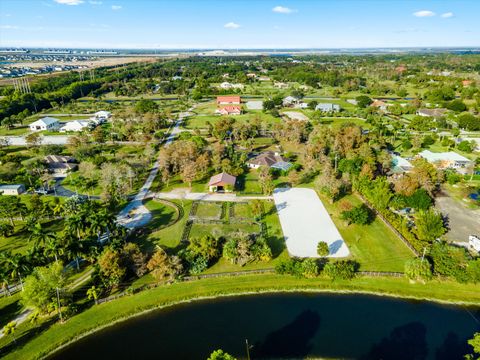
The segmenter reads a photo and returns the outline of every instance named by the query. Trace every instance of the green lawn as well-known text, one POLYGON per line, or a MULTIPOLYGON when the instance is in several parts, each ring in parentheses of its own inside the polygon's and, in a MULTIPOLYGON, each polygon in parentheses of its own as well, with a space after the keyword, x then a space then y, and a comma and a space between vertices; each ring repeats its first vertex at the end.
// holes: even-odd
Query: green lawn
MULTIPOLYGON (((415 256, 405 245, 378 217, 370 225, 359 225, 355 224, 347 225, 345 221, 340 219, 340 215, 339 202, 332 205, 326 198, 320 195, 320 197, 349 248, 353 258, 360 263, 360 270, 377 271, 386 271, 403 272, 405 261, 415 256)), ((348 201, 355 206, 361 204, 361 200, 352 194, 343 199, 348 201)))
POLYGON ((181 238, 190 210, 192 202, 187 200, 183 200, 183 206, 181 201, 171 201, 183 207, 183 215, 177 222, 171 225, 175 215, 175 210, 171 207, 155 201, 156 200, 148 200, 145 204, 148 209, 152 211, 153 220, 146 226, 151 228, 152 230, 157 229, 145 237, 136 240, 147 250, 151 251, 157 245, 163 246, 167 248, 174 249, 180 245, 181 238))
POLYGON ((29 130, 28 126, 20 126, 8 129, 8 128, 2 126, 1 128, 0 126, 0 136, 17 136, 26 135, 29 131, 29 130))
MULTIPOLYGON (((28 242, 29 234, 25 228, 24 222, 18 220, 15 221, 14 234, 8 237, 4 237, 0 236, 0 251, 10 251, 13 253, 20 253, 24 254, 29 248, 33 247, 33 242, 28 242)), ((63 220, 51 220, 47 221, 43 221, 42 225, 47 231, 55 233, 59 232, 63 230, 63 220)))
POLYGON ((220 218, 222 210, 222 205, 221 203, 209 202, 199 202, 197 209, 196 214, 197 217, 206 218, 220 218))
POLYGON ((248 203, 233 203, 234 211, 234 217, 237 218, 252 218, 252 214, 251 207, 248 203))
POLYGON ((262 194, 262 190, 260 184, 258 180, 259 176, 259 170, 252 169, 248 169, 247 172, 237 177, 237 181, 236 188, 240 194, 262 194))
POLYGON ((157 308, 200 297, 225 295, 234 293, 280 291, 339 291, 372 292, 386 295, 419 299, 432 299, 440 301, 465 302, 480 304, 480 285, 463 284, 451 282, 432 281, 425 285, 421 284, 411 284, 405 278, 360 277, 350 281, 337 281, 333 282, 324 278, 302 279, 272 274, 223 277, 176 283, 168 286, 162 286, 133 295, 124 297, 105 304, 94 306, 70 319, 64 324, 56 323, 27 342, 21 341, 22 346, 18 346, 15 350, 5 355, 5 360, 14 359, 28 360, 43 357, 61 345, 73 340, 91 331, 150 309, 157 308))

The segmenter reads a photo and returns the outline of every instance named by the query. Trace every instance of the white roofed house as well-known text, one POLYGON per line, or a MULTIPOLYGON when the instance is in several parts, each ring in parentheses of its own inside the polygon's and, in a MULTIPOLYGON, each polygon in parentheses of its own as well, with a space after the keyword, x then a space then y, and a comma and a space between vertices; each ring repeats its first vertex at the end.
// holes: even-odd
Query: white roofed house
POLYGON ((429 117, 438 118, 444 116, 447 111, 447 109, 441 108, 436 108, 434 109, 418 109, 416 113, 417 115, 425 117, 429 117))
POLYGON ((102 119, 106 120, 110 118, 112 116, 111 112, 101 110, 103 111, 99 111, 94 114, 94 117, 98 119, 102 119))
POLYGON ((440 169, 456 169, 460 172, 465 172, 465 170, 472 162, 471 160, 455 152, 451 151, 449 152, 435 153, 428 150, 424 150, 417 155, 425 159, 429 162, 433 164, 440 169))
POLYGON ((79 132, 89 128, 89 127, 93 125, 94 124, 90 121, 82 120, 75 120, 67 122, 64 126, 61 127, 59 131, 62 132, 79 132))
POLYGON ((299 99, 295 97, 291 96, 288 96, 284 98, 282 103, 284 107, 289 107, 294 105, 298 103, 299 101, 299 99))
POLYGON ((23 184, 8 184, 6 185, 0 185, 0 194, 3 195, 11 195, 9 196, 15 195, 19 195, 25 192, 25 188, 23 184))
POLYGON ((30 124, 29 127, 31 131, 53 131, 57 130, 60 126, 60 123, 58 119, 51 117, 44 117, 30 124))
POLYGON ((316 105, 315 110, 325 112, 336 112, 340 111, 340 107, 338 104, 328 103, 320 103, 316 105))

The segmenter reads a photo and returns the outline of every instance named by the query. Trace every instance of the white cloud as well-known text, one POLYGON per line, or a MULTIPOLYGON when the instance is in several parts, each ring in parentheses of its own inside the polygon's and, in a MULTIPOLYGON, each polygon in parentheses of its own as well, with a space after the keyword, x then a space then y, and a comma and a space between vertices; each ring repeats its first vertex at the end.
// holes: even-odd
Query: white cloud
POLYGON ((433 11, 427 10, 420 10, 422 11, 418 11, 412 14, 415 16, 418 17, 432 17, 436 15, 433 11))
POLYGON ((448 12, 441 14, 441 17, 444 18, 450 18, 454 16, 454 13, 452 12, 448 12))
POLYGON ((91 0, 88 2, 92 5, 102 5, 103 2, 101 1, 97 1, 91 0))
POLYGON ((59 4, 70 5, 79 5, 83 3, 85 1, 81 0, 54 0, 55 2, 59 4))
POLYGON ((19 29, 19 27, 18 26, 10 25, 2 25, 1 24, 0 29, 19 29))
POLYGON ((225 24, 224 27, 230 29, 237 29, 241 27, 242 26, 234 22, 229 22, 225 24))
POLYGON ((280 6, 275 6, 272 10, 273 12, 285 14, 289 14, 295 12, 297 12, 297 10, 286 7, 280 6))
POLYGON ((122 6, 118 5, 113 5, 112 4, 111 9, 115 11, 118 10, 122 9, 122 6))

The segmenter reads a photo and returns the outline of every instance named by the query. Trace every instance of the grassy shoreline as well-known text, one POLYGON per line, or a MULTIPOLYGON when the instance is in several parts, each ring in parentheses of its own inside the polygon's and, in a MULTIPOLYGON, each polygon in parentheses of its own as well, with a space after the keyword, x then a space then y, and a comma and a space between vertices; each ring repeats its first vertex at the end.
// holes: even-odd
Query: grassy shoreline
POLYGON ((226 277, 203 279, 190 282, 182 282, 156 288, 133 295, 124 297, 104 304, 94 306, 70 319, 64 324, 54 324, 50 328, 28 342, 21 348, 6 355, 4 359, 32 359, 43 358, 76 341, 95 332, 135 316, 141 315, 151 311, 182 303, 205 299, 212 299, 217 297, 247 295, 263 293, 286 292, 309 292, 326 293, 365 294, 459 305, 480 305, 480 285, 468 285, 445 281, 433 281, 425 285, 419 284, 411 284, 404 278, 381 278, 360 277, 350 281, 339 281, 333 282, 324 278, 308 279, 301 279, 273 274, 262 275, 247 275, 235 277, 226 277))

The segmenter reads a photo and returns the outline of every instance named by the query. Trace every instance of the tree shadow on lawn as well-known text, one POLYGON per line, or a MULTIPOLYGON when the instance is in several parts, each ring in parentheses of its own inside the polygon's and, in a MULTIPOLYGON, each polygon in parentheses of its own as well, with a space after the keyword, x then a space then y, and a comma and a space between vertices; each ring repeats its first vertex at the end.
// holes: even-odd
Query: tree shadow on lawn
POLYGON ((52 325, 56 323, 58 318, 57 316, 54 316, 38 326, 32 328, 26 331, 19 336, 15 334, 15 341, 13 341, 13 337, 9 336, 12 340, 5 346, 0 349, 0 358, 11 352, 17 349, 21 348, 32 339, 38 336, 45 331, 49 329, 52 325))
POLYGON ((19 299, 16 301, 2 308, 0 312, 0 324, 5 324, 12 320, 13 318, 19 314, 22 308, 22 306, 19 299))
POLYGON ((276 258, 285 250, 286 246, 285 239, 282 237, 274 236, 270 236, 268 237, 267 238, 267 242, 271 249, 272 253, 272 258, 274 259, 276 258))

